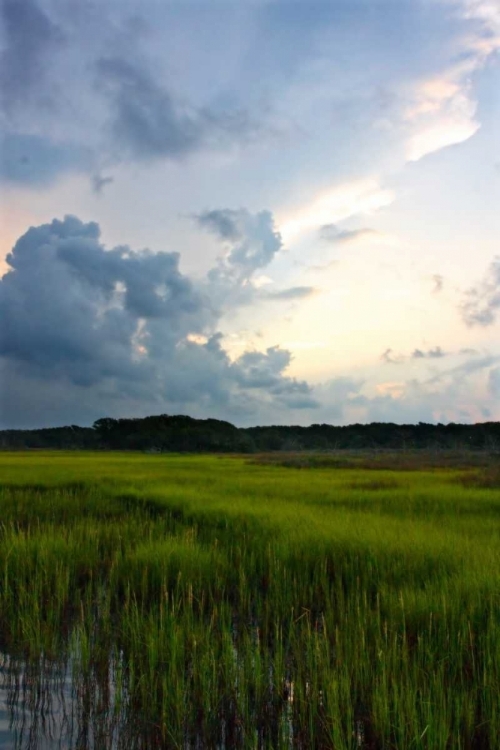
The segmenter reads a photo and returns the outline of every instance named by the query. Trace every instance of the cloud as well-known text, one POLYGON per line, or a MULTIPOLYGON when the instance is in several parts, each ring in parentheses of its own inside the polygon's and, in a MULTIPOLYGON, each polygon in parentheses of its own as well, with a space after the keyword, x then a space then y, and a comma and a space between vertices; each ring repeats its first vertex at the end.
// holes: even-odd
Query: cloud
POLYGON ((250 119, 244 111, 225 111, 217 112, 207 107, 200 109, 182 104, 142 65, 134 61, 120 57, 101 57, 95 64, 98 90, 104 94, 111 106, 111 133, 120 146, 116 151, 116 159, 124 148, 130 158, 151 159, 163 158, 180 159, 204 147, 218 147, 243 142, 260 131, 260 127, 250 119))
MULTIPOLYGON (((178 270, 178 255, 174 253, 135 253, 123 246, 106 251, 99 239, 99 226, 94 223, 84 224, 74 217, 67 217, 63 220, 31 229, 19 239, 6 261, 11 269, 1 280, 0 309, 3 323, 0 333, 0 355, 10 357, 37 369, 41 377, 53 377, 54 373, 64 374, 73 382, 96 383, 109 375, 134 382, 138 376, 139 368, 134 359, 133 337, 142 321, 164 320, 162 339, 163 345, 174 346, 179 337, 203 326, 203 303, 187 278, 183 277, 178 270)), ((152 349, 159 342, 151 340, 152 349)), ((149 338, 145 329, 143 339, 149 338)))
POLYGON ((378 181, 374 179, 365 179, 337 186, 331 190, 322 192, 312 200, 283 218, 278 222, 280 231, 287 243, 303 232, 308 230, 335 224, 357 214, 370 213, 391 204, 395 198, 392 191, 381 187, 378 181))
MULTIPOLYGON (((350 393, 339 416, 344 423, 377 421, 403 423, 464 421, 469 422, 482 421, 485 417, 498 419, 500 415, 498 409, 492 410, 492 397, 495 393, 500 381, 498 363, 499 357, 490 356, 467 361, 458 366, 443 371, 426 380, 418 380, 414 378, 404 381, 380 383, 373 388, 367 383, 360 382, 357 392, 350 393)), ((317 388, 317 394, 321 394, 321 390, 317 388)))
POLYGON ((203 125, 194 113, 184 112, 176 106, 170 94, 152 79, 148 72, 122 58, 101 58, 96 65, 99 87, 104 90, 109 98, 113 112, 112 129, 113 134, 121 145, 128 149, 130 155, 140 158, 164 156, 179 157, 200 147, 203 137, 203 125))
POLYGON ((278 347, 270 347, 264 352, 246 352, 234 363, 236 378, 240 385, 248 389, 265 388, 267 392, 277 397, 284 405, 289 406, 295 405, 295 408, 305 408, 318 406, 318 402, 311 396, 311 388, 305 381, 289 380, 284 380, 281 373, 287 368, 291 360, 291 355, 289 351, 283 350, 278 347))
POLYGON ((388 364, 401 364, 404 362, 405 358, 402 354, 395 354, 391 348, 387 348, 382 354, 380 358, 382 361, 388 364))
POLYGON ((476 37, 476 46, 485 54, 490 54, 500 47, 500 8, 495 0, 459 0, 459 3, 462 7, 462 12, 465 18, 479 21, 481 24, 481 34, 476 37))
POLYGON ((424 358, 431 359, 436 359, 441 358, 446 356, 446 352, 444 352, 440 346, 435 346, 435 347, 426 351, 423 351, 417 348, 412 352, 411 358, 416 359, 420 359, 424 358))
POLYGON ((223 347, 223 338, 217 330, 218 318, 204 286, 198 286, 179 271, 178 253, 135 251, 124 245, 108 249, 101 243, 99 225, 70 217, 29 229, 17 242, 7 258, 10 270, 0 281, 0 367, 2 378, 1 404, 4 426, 74 422, 76 413, 86 424, 101 415, 143 414, 158 411, 187 411, 193 414, 217 414, 240 420, 275 418, 284 408, 316 408, 316 400, 309 384, 285 375, 292 355, 287 350, 272 346, 264 352, 245 352, 232 362, 223 347))
POLYGON ((490 394, 495 398, 498 398, 500 395, 500 367, 496 367, 490 370, 488 378, 488 386, 490 394))
POLYGON ((194 217, 199 226, 210 231, 220 239, 224 246, 224 252, 217 264, 208 274, 211 284, 222 286, 246 285, 254 273, 270 264, 283 245, 280 233, 276 229, 272 213, 268 211, 252 213, 245 209, 221 209, 204 212, 194 217))
MULTIPOLYGON (((25 104, 28 99, 40 99, 41 86, 48 62, 55 49, 61 46, 64 40, 61 30, 33 0, 2 0, 0 4, 0 18, 2 22, 4 34, 4 44, 0 59, 0 90, 3 106, 8 113, 18 104, 25 104)), ((45 97, 45 105, 49 101, 45 97)))
POLYGON ((409 131, 406 152, 408 161, 417 161, 427 155, 447 147, 465 142, 477 132, 481 125, 477 117, 477 102, 472 92, 472 76, 485 66, 490 56, 500 49, 500 13, 497 3, 489 0, 459 0, 455 4, 459 16, 475 23, 470 32, 461 38, 454 62, 440 73, 419 81, 414 88, 410 97, 411 103, 407 106, 404 116, 409 131))
MULTIPOLYGON (((299 422, 316 421, 319 408, 322 419, 344 423, 355 421, 443 421, 457 418, 478 419, 499 387, 498 356, 476 357, 424 381, 383 382, 370 396, 364 379, 341 377, 314 388, 305 381, 287 376, 292 353, 275 345, 263 351, 246 351, 232 360, 225 349, 223 336, 218 332, 219 315, 207 293, 207 285, 196 283, 180 272, 177 253, 136 251, 126 246, 107 248, 101 243, 99 225, 68 217, 29 229, 15 245, 7 260, 10 270, 0 281, 0 375, 2 382, 0 401, 3 426, 31 426, 79 422, 86 425, 102 415, 133 416, 163 412, 185 412, 198 416, 219 416, 243 424, 290 422, 290 409, 300 413, 299 422)), ((421 356, 436 360, 446 354, 437 346, 421 352, 421 356)), ((232 218, 239 237, 227 249, 242 241, 241 215, 232 218)), ((388 349, 382 359, 395 364, 402 358, 388 349)))
POLYGON ((103 176, 100 174, 96 174, 92 176, 92 189, 95 194, 101 194, 105 186, 114 182, 114 176, 103 176))
POLYGON ((464 84, 455 90, 451 84, 448 88, 446 77, 441 81, 437 80, 423 85, 420 91, 422 101, 417 111, 411 114, 410 120, 418 120, 418 126, 408 140, 406 157, 410 161, 418 161, 425 156, 450 146, 460 144, 472 137, 480 129, 480 124, 476 117, 477 103, 472 97, 468 86, 464 84), (431 83, 439 90, 438 83, 442 84, 441 93, 434 95, 426 95, 426 90, 431 83))
POLYGON ((351 419, 354 413, 352 409, 355 405, 360 392, 364 384, 364 380, 347 376, 341 376, 331 379, 317 386, 315 392, 322 405, 321 408, 321 421, 329 422, 345 423, 351 419))
POLYGON ((270 264, 283 247, 281 234, 277 231, 272 213, 268 211, 252 213, 245 209, 215 209, 196 214, 192 217, 201 228, 210 232, 222 242, 223 251, 216 264, 208 273, 206 291, 216 305, 221 305, 227 309, 238 305, 249 304, 258 300, 291 301, 305 299, 315 294, 317 289, 311 286, 296 286, 275 291, 270 291, 263 288, 273 280, 262 274, 256 277, 256 273, 270 264))
POLYGON ((319 231, 321 239, 333 243, 340 244, 349 243, 359 239, 376 236, 378 233, 374 230, 368 228, 364 228, 353 230, 341 230, 334 224, 327 224, 320 227, 319 231))
POLYGON ((489 267, 483 279, 474 287, 468 289, 459 307, 462 317, 467 326, 472 326, 478 325, 485 327, 491 325, 496 321, 496 317, 500 304, 500 257, 496 257, 489 267))
MULTIPOLYGON (((417 348, 414 349, 409 358, 414 360, 425 359, 439 359, 449 355, 448 353, 442 350, 441 346, 436 346, 425 351, 421 349, 417 348)), ((387 348, 383 353, 379 359, 388 364, 395 364, 397 365, 402 364, 407 361, 408 356, 399 353, 399 354, 394 353, 393 349, 387 348)))
POLYGON ((500 417, 498 408, 492 410, 492 384, 495 379, 495 374, 491 375, 500 357, 489 356, 466 361, 459 365, 440 372, 425 380, 412 379, 400 384, 401 388, 398 396, 372 397, 361 395, 358 401, 360 408, 359 418, 363 420, 373 419, 386 421, 405 422, 427 421, 432 422, 470 422, 481 421, 486 417, 496 419, 500 417))
POLYGON ((457 378, 466 377, 472 374, 484 371, 499 361, 500 357, 492 355, 487 355, 480 358, 471 359, 461 364, 449 369, 439 372, 424 382, 427 385, 433 385, 442 382, 448 378, 457 378))
POLYGON ((317 291, 316 287, 306 286, 298 286, 274 292, 264 292, 263 296, 268 299, 279 300, 293 300, 304 299, 314 295, 317 291))
POLYGON ((193 217, 198 222, 199 226, 212 232, 222 240, 233 241, 241 239, 242 235, 241 221, 242 215, 242 211, 237 211, 228 209, 206 211, 193 217))
POLYGON ((52 184, 61 174, 76 171, 86 170, 91 162, 91 156, 88 150, 78 145, 67 143, 55 143, 50 139, 42 136, 17 133, 6 133, 0 136, 0 180, 19 185, 38 187, 52 184))
POLYGON ((444 284, 444 278, 442 275, 438 274, 434 274, 432 277, 434 284, 432 291, 433 294, 437 294, 442 291, 444 284))

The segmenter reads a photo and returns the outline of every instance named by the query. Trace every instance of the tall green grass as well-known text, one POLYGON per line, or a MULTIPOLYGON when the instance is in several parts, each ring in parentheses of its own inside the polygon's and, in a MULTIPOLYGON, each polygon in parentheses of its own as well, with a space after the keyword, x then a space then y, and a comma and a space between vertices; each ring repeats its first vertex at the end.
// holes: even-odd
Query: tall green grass
POLYGON ((0 455, 0 650, 19 662, 19 674, 35 670, 43 681, 42 664, 58 664, 63 674, 71 673, 77 747, 136 747, 315 748, 383 750, 493 749, 500 747, 500 497, 491 468, 454 463, 451 467, 403 465, 364 468, 358 456, 352 466, 297 468, 231 458, 39 452, 0 455))

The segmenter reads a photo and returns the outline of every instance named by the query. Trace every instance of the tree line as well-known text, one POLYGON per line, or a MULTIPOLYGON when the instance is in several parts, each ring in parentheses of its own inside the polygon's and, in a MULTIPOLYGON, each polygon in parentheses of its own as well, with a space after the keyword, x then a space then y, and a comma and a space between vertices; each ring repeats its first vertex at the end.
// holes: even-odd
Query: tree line
POLYGON ((27 430, 0 430, 0 449, 78 449, 101 450, 139 450, 153 452, 216 452, 247 453, 269 451, 392 449, 453 449, 500 450, 500 422, 490 422, 474 424, 432 424, 420 422, 416 424, 375 423, 340 426, 325 424, 314 424, 307 427, 282 425, 239 428, 226 421, 214 419, 194 419, 186 415, 163 415, 122 419, 104 418, 97 420, 92 427, 69 426, 27 430))

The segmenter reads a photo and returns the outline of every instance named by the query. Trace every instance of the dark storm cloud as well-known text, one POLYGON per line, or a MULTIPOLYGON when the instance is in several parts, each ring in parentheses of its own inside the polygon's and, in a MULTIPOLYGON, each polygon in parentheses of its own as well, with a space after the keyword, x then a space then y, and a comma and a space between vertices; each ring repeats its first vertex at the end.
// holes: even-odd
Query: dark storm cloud
POLYGON ((45 424, 59 420, 73 422, 77 412, 86 423, 103 414, 143 413, 170 410, 232 415, 254 415, 281 407, 304 408, 316 405, 308 384, 285 375, 291 356, 288 351, 273 347, 264 352, 247 352, 231 363, 224 349, 222 337, 216 332, 218 320, 205 288, 199 288, 180 272, 178 253, 135 251, 124 245, 107 250, 100 240, 100 226, 69 216, 62 220, 29 229, 17 242, 7 259, 10 269, 0 281, 0 358, 2 377, 1 402, 4 426, 45 424))
POLYGON ((55 143, 48 138, 37 135, 31 135, 19 133, 6 133, 0 136, 0 180, 5 182, 36 187, 47 185, 53 182, 59 176, 64 173, 85 169, 91 160, 91 155, 86 149, 77 145, 55 143))
POLYGON ((32 96, 38 100, 49 54, 63 42, 63 36, 59 28, 33 0, 2 0, 0 4, 0 17, 4 39, 4 47, 0 59, 0 89, 3 105, 8 111, 18 103, 25 104, 27 98, 32 96))
POLYGON ((477 325, 486 327, 494 323, 500 306, 500 257, 496 257, 489 267, 484 277, 478 285, 469 289, 466 293, 460 307, 460 312, 465 323, 469 326, 477 325))
POLYGON ((160 318, 168 322, 163 341, 174 347, 177 340, 191 330, 199 330, 203 324, 202 302, 190 283, 178 270, 178 255, 171 253, 150 254, 133 252, 125 246, 106 251, 99 240, 99 226, 93 223, 84 224, 74 217, 67 217, 63 222, 55 220, 50 224, 30 229, 16 244, 7 261, 11 269, 0 282, 0 354, 24 362, 29 369, 36 368, 40 376, 50 378, 57 372, 74 382, 96 383, 106 376, 118 377, 124 381, 141 379, 141 371, 134 351, 133 338, 138 335, 141 320, 160 318))

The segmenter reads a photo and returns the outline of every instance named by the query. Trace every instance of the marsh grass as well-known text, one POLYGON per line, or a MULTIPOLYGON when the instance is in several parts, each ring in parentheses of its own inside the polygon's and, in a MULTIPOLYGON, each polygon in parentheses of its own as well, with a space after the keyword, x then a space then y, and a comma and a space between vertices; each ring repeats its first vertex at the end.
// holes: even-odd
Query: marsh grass
POLYGON ((57 663, 71 685, 71 722, 65 724, 67 747, 266 748, 316 748, 382 750, 482 750, 497 748, 500 735, 500 491, 485 479, 497 470, 477 460, 446 457, 444 467, 424 459, 421 468, 386 456, 374 476, 371 455, 366 469, 359 454, 346 466, 327 464, 302 472, 268 461, 251 464, 242 459, 128 454, 37 454, 1 454, 2 486, 0 493, 0 648, 19 669, 6 687, 13 718, 18 715, 20 676, 30 675, 23 706, 31 706, 31 733, 41 737, 48 725, 40 720, 40 701, 25 699, 30 691, 54 692, 47 665, 57 663))

